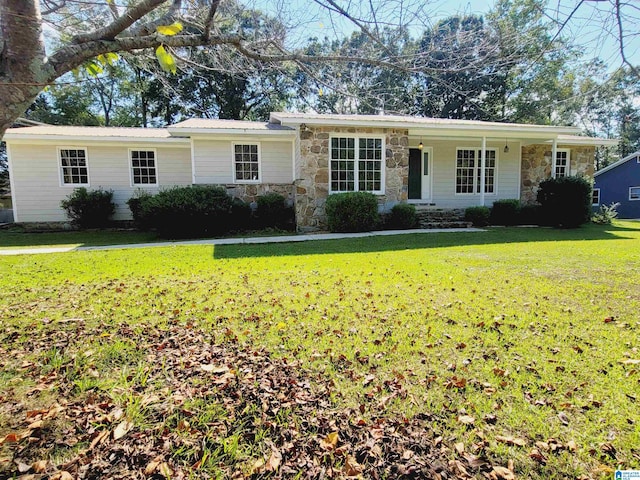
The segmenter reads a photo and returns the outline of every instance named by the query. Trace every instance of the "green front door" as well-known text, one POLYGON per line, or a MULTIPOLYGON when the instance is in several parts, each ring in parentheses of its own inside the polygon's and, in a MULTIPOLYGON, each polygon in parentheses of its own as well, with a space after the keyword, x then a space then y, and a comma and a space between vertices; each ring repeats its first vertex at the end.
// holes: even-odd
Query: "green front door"
POLYGON ((421 164, 422 152, 418 149, 410 149, 409 154, 408 188, 408 199, 422 199, 422 186, 421 182, 422 172, 421 164))

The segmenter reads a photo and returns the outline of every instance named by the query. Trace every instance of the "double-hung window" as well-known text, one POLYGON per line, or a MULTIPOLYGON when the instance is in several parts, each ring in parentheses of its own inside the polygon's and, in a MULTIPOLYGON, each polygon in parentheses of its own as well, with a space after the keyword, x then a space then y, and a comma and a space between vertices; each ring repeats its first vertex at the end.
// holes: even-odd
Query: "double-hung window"
MULTIPOLYGON (((456 159, 456 194, 475 194, 480 193, 481 189, 482 172, 481 161, 481 149, 470 149, 458 148, 456 159)), ((485 183, 484 194, 491 194, 495 193, 496 181, 496 170, 497 162, 496 151, 488 148, 485 152, 485 183)))
POLYGON ((640 186, 629 187, 629 200, 632 201, 639 201, 640 199, 640 186))
POLYGON ((564 177, 570 175, 570 150, 566 149, 557 149, 556 153, 556 157, 554 161, 553 168, 555 178, 556 177, 564 177))
POLYGON ((370 137, 332 137, 330 144, 330 191, 334 193, 338 192, 363 191, 378 193, 383 193, 383 139, 370 137))
POLYGON ((132 178, 132 184, 135 186, 144 186, 142 185, 156 186, 158 182, 156 156, 155 150, 130 150, 130 154, 132 178))
POLYGON ((82 148, 59 148, 59 158, 60 162, 62 185, 88 185, 89 181, 87 155, 86 149, 82 148))
POLYGON ((600 205, 600 189, 598 188, 594 188, 592 191, 592 204, 593 206, 597 206, 600 205))
POLYGON ((242 144, 238 143, 233 145, 234 177, 235 182, 239 183, 252 182, 260 182, 260 165, 259 144, 255 143, 247 144, 242 144))

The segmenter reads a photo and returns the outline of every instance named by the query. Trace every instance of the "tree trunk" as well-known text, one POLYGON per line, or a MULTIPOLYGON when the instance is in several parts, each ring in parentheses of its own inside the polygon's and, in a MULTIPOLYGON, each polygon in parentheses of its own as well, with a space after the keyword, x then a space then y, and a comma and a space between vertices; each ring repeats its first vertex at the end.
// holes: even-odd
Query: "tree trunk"
POLYGON ((0 0, 0 139, 4 133, 33 102, 38 94, 47 83, 48 72, 49 68, 45 60, 45 50, 42 36, 39 0, 0 0))

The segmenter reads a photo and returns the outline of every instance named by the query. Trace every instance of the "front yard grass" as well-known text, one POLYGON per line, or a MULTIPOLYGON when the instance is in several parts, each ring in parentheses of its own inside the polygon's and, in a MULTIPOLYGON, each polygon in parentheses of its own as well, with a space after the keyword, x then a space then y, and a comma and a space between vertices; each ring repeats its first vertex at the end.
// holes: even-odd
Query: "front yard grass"
POLYGON ((612 478, 615 468, 640 470, 640 223, 617 222, 612 226, 588 226, 575 230, 499 228, 476 234, 427 234, 269 245, 188 246, 9 257, 0 259, 0 436, 0 475, 17 474, 19 462, 27 472, 67 470, 81 477, 89 470, 107 472, 117 464, 171 478, 242 478, 307 478, 320 468, 338 478, 359 474, 371 479, 375 462, 387 478, 408 478, 422 456, 457 478, 508 478, 512 471, 520 478, 612 478), (375 441, 397 445, 398 452, 375 451, 375 441))

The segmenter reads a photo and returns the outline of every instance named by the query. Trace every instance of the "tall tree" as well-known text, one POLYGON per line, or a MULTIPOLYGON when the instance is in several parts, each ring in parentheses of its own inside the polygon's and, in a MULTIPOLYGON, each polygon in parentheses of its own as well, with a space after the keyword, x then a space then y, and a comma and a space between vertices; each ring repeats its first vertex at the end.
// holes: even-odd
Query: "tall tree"
POLYGON ((492 33, 486 26, 483 17, 472 15, 450 17, 439 22, 431 29, 425 31, 419 42, 419 51, 426 59, 425 66, 437 73, 425 72, 416 90, 415 112, 427 116, 445 118, 487 120, 494 120, 496 116, 495 107, 497 100, 502 97, 504 78, 503 70, 505 66, 501 57, 499 47, 492 33), (463 64, 465 68, 450 68, 450 66, 463 64))
MULTIPOLYGON (((66 73, 100 56, 113 52, 131 52, 154 48, 161 63, 167 70, 175 70, 175 51, 183 48, 206 45, 217 55, 222 56, 232 53, 267 64, 289 61, 309 65, 319 62, 334 61, 372 62, 383 65, 411 68, 411 60, 400 58, 371 59, 361 55, 318 57, 304 54, 304 45, 292 45, 287 42, 287 29, 260 28, 249 32, 238 29, 227 32, 224 27, 229 20, 220 8, 222 0, 132 0, 121 5, 114 1, 75 0, 0 0, 0 27, 2 42, 0 49, 0 135, 28 108, 42 89, 66 73), (49 24, 60 30, 58 47, 49 52, 42 39, 44 17, 49 24)), ((349 6, 358 12, 356 16, 338 5, 334 0, 318 0, 314 3, 374 36, 369 25, 377 25, 377 2, 371 1, 368 8, 360 4, 349 6)), ((408 6, 401 1, 396 9, 403 10, 408 6)), ((277 3, 282 9, 289 4, 277 3)), ((288 18, 284 13, 279 18, 288 18)))

